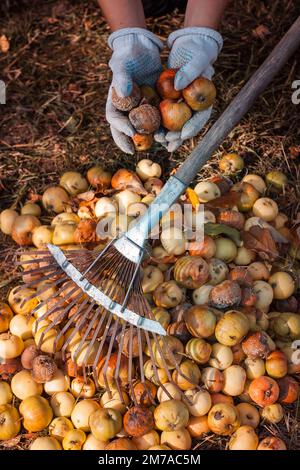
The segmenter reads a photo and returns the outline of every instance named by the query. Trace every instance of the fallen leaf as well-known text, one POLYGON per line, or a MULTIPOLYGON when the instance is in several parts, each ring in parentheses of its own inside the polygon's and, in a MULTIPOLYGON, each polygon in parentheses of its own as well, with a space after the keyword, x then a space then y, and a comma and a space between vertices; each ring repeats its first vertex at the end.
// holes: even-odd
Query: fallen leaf
POLYGON ((160 258, 156 258, 151 256, 144 261, 143 263, 144 267, 146 265, 152 264, 156 265, 163 264, 173 264, 177 261, 177 257, 174 255, 171 255, 160 258))
POLYGON ((260 39, 264 39, 266 36, 270 34, 270 31, 267 26, 263 25, 259 25, 253 30, 252 31, 253 36, 260 39))
POLYGON ((206 203, 205 205, 208 209, 213 208, 227 209, 231 209, 232 208, 238 204, 241 196, 241 193, 237 191, 232 191, 219 197, 206 203))
POLYGON ((82 219, 78 224, 75 230, 74 235, 74 239, 75 243, 80 243, 95 242, 97 237, 96 232, 96 222, 90 219, 82 219))
POLYGON ((236 229, 232 227, 228 226, 224 224, 218 224, 209 222, 205 224, 204 225, 204 232, 205 234, 213 237, 216 236, 223 234, 228 236, 228 237, 232 239, 237 246, 241 246, 242 242, 240 236, 240 232, 236 229))
POLYGON ((0 48, 1 52, 6 53, 9 51, 10 45, 9 41, 5 35, 1 35, 3 36, 0 36, 0 48))
POLYGON ((250 228, 249 231, 242 231, 241 236, 245 247, 256 252, 262 259, 272 261, 279 257, 279 254, 274 240, 269 229, 260 227, 256 225, 250 228))
POLYGON ((200 204, 199 199, 195 191, 191 188, 187 188, 186 193, 187 197, 191 204, 194 209, 197 209, 199 205, 200 204))
POLYGON ((290 158, 295 159, 299 157, 300 155, 300 145, 296 145, 298 146, 293 146, 289 147, 290 157, 290 158))
POLYGON ((94 191, 86 191, 88 192, 81 193, 76 196, 79 200, 83 201, 90 202, 95 198, 95 194, 94 191))

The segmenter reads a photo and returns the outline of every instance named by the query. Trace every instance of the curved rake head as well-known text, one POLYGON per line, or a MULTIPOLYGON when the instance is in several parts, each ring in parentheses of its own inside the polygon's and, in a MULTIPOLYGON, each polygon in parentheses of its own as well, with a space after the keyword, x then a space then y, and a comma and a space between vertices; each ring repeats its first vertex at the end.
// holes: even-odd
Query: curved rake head
POLYGON ((61 352, 64 361, 71 352, 72 360, 84 375, 92 372, 96 385, 105 388, 111 397, 113 389, 117 389, 123 402, 122 388, 128 388, 133 401, 137 405, 138 399, 134 391, 134 380, 138 378, 143 385, 146 393, 153 403, 153 398, 147 384, 144 368, 146 348, 151 364, 152 381, 163 389, 170 399, 173 398, 161 381, 159 369, 164 369, 168 381, 176 385, 172 377, 172 369, 177 370, 177 374, 190 381, 180 369, 180 356, 172 351, 163 328, 156 322, 152 310, 141 289, 141 265, 130 261, 111 244, 100 253, 86 249, 70 250, 63 253, 55 246, 47 250, 24 253, 19 263, 23 268, 23 277, 26 281, 20 290, 27 286, 36 289, 31 298, 37 296, 40 301, 30 314, 37 317, 35 326, 36 332, 44 319, 48 321, 39 338, 38 349, 48 335, 58 331, 54 342, 53 351, 57 350, 63 340, 61 352), (109 299, 109 306, 100 304, 97 300, 97 294, 109 299), (54 247, 63 257, 59 262, 51 255, 54 247), (69 268, 72 273, 77 272, 76 282, 71 278, 69 268), (159 367, 156 362, 159 355, 159 367))

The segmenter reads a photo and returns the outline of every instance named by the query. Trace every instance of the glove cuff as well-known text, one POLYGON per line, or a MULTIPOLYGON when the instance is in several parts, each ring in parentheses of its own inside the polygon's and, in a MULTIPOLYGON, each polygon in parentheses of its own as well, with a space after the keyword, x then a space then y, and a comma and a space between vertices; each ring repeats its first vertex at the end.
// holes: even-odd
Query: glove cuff
POLYGON ((163 49, 163 43, 155 34, 148 30, 143 28, 135 27, 133 28, 124 28, 114 32, 109 36, 108 40, 108 44, 111 49, 114 50, 113 44, 114 40, 124 36, 131 35, 143 35, 143 36, 148 38, 149 39, 161 50, 163 49))
POLYGON ((169 36, 166 43, 170 49, 177 38, 189 35, 202 36, 200 37, 213 39, 215 41, 218 48, 218 53, 220 52, 223 46, 223 40, 221 34, 215 30, 210 28, 200 27, 186 27, 188 28, 183 28, 173 32, 169 36))

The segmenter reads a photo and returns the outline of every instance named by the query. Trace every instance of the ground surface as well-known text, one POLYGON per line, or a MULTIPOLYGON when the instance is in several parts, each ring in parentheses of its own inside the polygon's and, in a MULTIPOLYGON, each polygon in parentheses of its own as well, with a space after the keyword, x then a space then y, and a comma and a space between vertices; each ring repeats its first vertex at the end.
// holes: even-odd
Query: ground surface
MULTIPOLYGON (((7 105, 0 108, 0 208, 6 208, 12 204, 19 205, 44 190, 47 185, 57 183, 62 172, 68 169, 86 170, 92 163, 99 162, 112 170, 125 165, 132 168, 139 159, 147 156, 162 163, 166 176, 169 170, 185 159, 200 138, 193 139, 172 155, 158 148, 148 154, 139 154, 132 158, 122 154, 115 146, 110 136, 104 113, 106 95, 111 76, 107 64, 111 53, 106 43, 109 32, 95 1, 49 0, 4 0, 0 7, 0 77, 7 85, 7 105)), ((300 147, 299 106, 292 104, 292 82, 300 77, 300 59, 296 53, 252 109, 215 154, 200 176, 206 176, 217 172, 217 161, 223 151, 236 150, 246 159, 248 170, 262 174, 273 168, 281 168, 290 175, 292 182, 287 192, 279 201, 280 206, 293 216, 297 213, 300 189, 298 168, 300 147)), ((215 82, 218 92, 217 104, 212 122, 226 106, 300 13, 300 3, 293 0, 235 0, 227 10, 221 30, 225 40, 223 50, 216 64, 215 82)), ((1 276, 0 285, 2 298, 14 277, 15 247, 8 238, 2 238, 0 257, 1 276)), ((183 15, 176 13, 149 20, 149 28, 163 38, 182 24, 183 15)), ((289 436, 291 449, 300 446, 297 434, 299 430, 294 410, 286 418, 286 425, 272 430, 289 436)), ((219 446, 208 438, 205 446, 219 446)))

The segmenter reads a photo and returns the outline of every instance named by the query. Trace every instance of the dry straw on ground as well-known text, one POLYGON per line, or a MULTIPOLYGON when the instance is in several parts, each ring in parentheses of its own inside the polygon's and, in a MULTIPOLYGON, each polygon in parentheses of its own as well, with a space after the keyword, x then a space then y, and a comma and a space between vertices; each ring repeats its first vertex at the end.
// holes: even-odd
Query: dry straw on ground
MULTIPOLYGON (((14 204, 19 207, 25 200, 35 198, 49 185, 57 183, 62 171, 75 168, 84 171, 93 163, 98 162, 112 169, 124 166, 132 168, 139 159, 148 156, 162 164, 165 174, 186 158, 201 137, 188 141, 172 155, 157 147, 151 153, 128 157, 117 149, 110 136, 104 113, 106 95, 111 76, 108 66, 110 51, 107 46, 108 28, 95 1, 81 0, 4 0, 0 6, 0 79, 7 83, 7 105, 0 105, 0 203, 1 209, 14 204)), ((218 172, 217 162, 222 152, 234 150, 244 157, 249 171, 264 175, 270 168, 282 169, 289 175, 291 183, 286 192, 278 201, 281 207, 293 217, 299 208, 299 157, 300 153, 299 106, 291 104, 292 82, 300 77, 300 56, 294 55, 249 113, 235 129, 201 172, 200 177, 206 177, 218 172)), ((215 83, 219 93, 212 122, 226 106, 300 13, 300 4, 292 0, 234 0, 227 11, 221 29, 225 40, 223 50, 216 64, 215 83)), ((270 429, 262 425, 261 436, 268 430, 284 439, 290 448, 300 448, 298 413, 298 407, 290 407, 284 423, 270 429)), ((0 259, 1 276, 0 285, 2 298, 14 280, 15 246, 8 237, 2 237, 0 259)), ((176 12, 159 18, 149 19, 149 28, 163 39, 173 30, 182 25, 183 16, 176 12)), ((221 448, 224 444, 222 439, 209 436, 197 448, 221 448)), ((15 444, 17 448, 26 446, 26 438, 15 444)))

